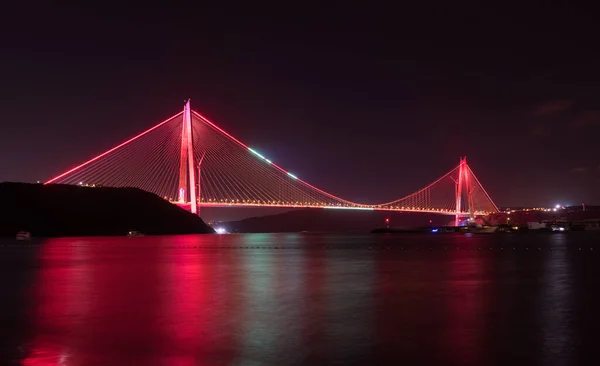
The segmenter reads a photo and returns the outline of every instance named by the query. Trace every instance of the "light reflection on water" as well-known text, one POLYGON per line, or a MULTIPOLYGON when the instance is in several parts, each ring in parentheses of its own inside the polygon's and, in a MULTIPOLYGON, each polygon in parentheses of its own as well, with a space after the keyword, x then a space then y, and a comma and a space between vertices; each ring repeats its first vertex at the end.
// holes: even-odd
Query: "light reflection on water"
POLYGON ((0 249, 1 285, 3 296, 0 319, 7 325, 0 330, 1 361, 16 361, 28 365, 226 365, 413 364, 492 365, 517 364, 586 364, 595 351, 594 341, 600 322, 596 289, 600 283, 597 237, 581 235, 497 236, 367 236, 284 234, 244 235, 50 239, 38 245, 20 247, 12 243, 0 249))
MULTIPOLYGON (((544 286, 541 290, 544 301, 540 305, 541 320, 542 324, 541 335, 543 339, 543 350, 547 362, 551 362, 555 365, 560 365, 567 364, 569 360, 567 356, 570 352, 573 330, 569 325, 569 309, 573 309, 573 305, 571 300, 572 272, 570 267, 571 263, 568 259, 568 252, 565 250, 558 250, 552 255, 548 256, 543 269, 544 286)), ((551 238, 557 247, 564 247, 565 243, 565 235, 556 235, 551 238)))

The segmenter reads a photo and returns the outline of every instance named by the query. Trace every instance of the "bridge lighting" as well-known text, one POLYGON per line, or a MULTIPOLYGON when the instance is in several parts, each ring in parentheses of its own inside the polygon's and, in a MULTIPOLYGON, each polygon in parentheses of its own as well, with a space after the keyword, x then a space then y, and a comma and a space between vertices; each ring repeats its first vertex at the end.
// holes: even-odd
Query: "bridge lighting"
MULTIPOLYGON (((119 169, 124 176, 113 176, 111 172, 115 166, 106 166, 107 160, 111 156, 119 158, 111 161, 125 160, 129 150, 120 148, 133 145, 136 149, 146 148, 145 143, 136 140, 167 123, 174 120, 173 129, 180 131, 183 123, 183 132, 181 136, 181 160, 188 160, 188 170, 183 163, 179 168, 180 185, 175 191, 171 185, 158 180, 147 186, 146 181, 138 177, 132 182, 133 186, 151 191, 179 205, 189 203, 195 214, 197 204, 217 206, 239 206, 243 205, 266 206, 320 207, 332 209, 363 210, 374 210, 449 213, 457 216, 456 221, 467 212, 498 212, 497 208, 466 162, 466 158, 461 158, 461 164, 425 188, 403 198, 391 202, 374 205, 367 205, 348 201, 324 191, 301 180, 293 174, 267 159, 263 155, 239 141, 199 114, 190 110, 189 99, 183 111, 138 135, 44 183, 58 182, 77 185, 84 187, 117 186, 131 173, 129 169, 119 169), (215 180, 204 179, 201 187, 199 181, 197 189, 194 183, 195 177, 193 157, 198 154, 198 147, 194 148, 191 136, 187 131, 191 131, 192 115, 194 127, 199 123, 211 127, 211 137, 216 131, 218 138, 227 137, 227 141, 236 143, 231 147, 249 159, 253 155, 269 164, 267 175, 263 174, 253 174, 242 166, 232 166, 211 160, 204 163, 218 164, 215 171, 215 180), (455 203, 449 204, 430 200, 430 195, 444 188, 437 182, 443 182, 449 177, 458 187, 455 193, 456 209, 440 208, 444 206, 453 208, 455 203), (286 181, 281 177, 285 173, 298 182, 286 181), (461 203, 461 188, 469 197, 461 203), (196 189, 200 194, 204 190, 206 198, 195 195, 196 189), (99 176, 107 177, 98 183, 94 183, 99 176), (77 182, 77 178, 86 179, 89 183, 77 182), (238 181, 238 174, 230 174, 233 168, 235 173, 243 173, 238 181), (185 202, 185 196, 191 194, 190 202, 185 202), (243 150, 250 151, 250 156, 244 154, 243 150), (109 174, 105 174, 101 169, 107 169, 109 174), (453 178, 458 171, 458 181, 453 178), (477 206, 486 206, 475 208, 473 202, 477 202, 477 206), (178 117, 184 115, 181 124, 178 117), (277 179, 283 179, 277 187, 277 179), (316 198, 325 200, 320 202, 315 202, 316 198), (247 199, 234 198, 239 195, 247 199), (411 206, 397 206, 406 204, 411 206), (273 201, 274 196, 279 198, 273 201), (299 201, 293 198, 304 199, 299 201), (169 195, 175 193, 174 197, 169 195)), ((551 208, 537 209, 542 211, 563 210, 565 206, 557 204, 551 208)), ((164 171, 158 171, 150 174, 159 178, 164 171)), ((157 156, 155 151, 149 152, 144 155, 157 156)), ((162 161, 157 161, 158 169, 162 169, 162 161)), ((149 147, 162 149, 166 147, 158 145, 149 147)), ((208 153, 207 158, 211 157, 211 150, 202 154, 208 153)), ((201 176, 198 162, 198 179, 201 176)), ((173 159, 177 158, 177 154, 173 154, 173 159)))
POLYGON ((259 157, 263 159, 265 159, 264 156, 261 155, 261 154, 254 150, 250 148, 248 148, 249 151, 259 157))
POLYGON ((374 210, 374 208, 366 207, 353 207, 335 206, 325 206, 322 208, 329 209, 338 209, 357 210, 374 210))

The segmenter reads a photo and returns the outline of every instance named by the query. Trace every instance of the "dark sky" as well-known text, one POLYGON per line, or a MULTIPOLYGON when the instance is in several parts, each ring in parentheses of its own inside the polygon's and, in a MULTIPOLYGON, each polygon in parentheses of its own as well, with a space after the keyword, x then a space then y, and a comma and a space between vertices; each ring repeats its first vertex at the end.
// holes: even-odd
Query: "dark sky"
POLYGON ((388 201, 416 190, 453 168, 464 155, 498 206, 600 203, 600 48, 598 44, 599 26, 594 24, 590 9, 578 8, 568 2, 498 8, 448 2, 419 7, 400 6, 384 8, 368 2, 355 6, 344 3, 336 7, 293 5, 203 7, 174 2, 171 8, 41 4, 35 1, 3 6, 0 12, 0 180, 27 181, 45 180, 178 112, 188 96, 194 108, 243 141, 316 186, 353 201, 388 201))

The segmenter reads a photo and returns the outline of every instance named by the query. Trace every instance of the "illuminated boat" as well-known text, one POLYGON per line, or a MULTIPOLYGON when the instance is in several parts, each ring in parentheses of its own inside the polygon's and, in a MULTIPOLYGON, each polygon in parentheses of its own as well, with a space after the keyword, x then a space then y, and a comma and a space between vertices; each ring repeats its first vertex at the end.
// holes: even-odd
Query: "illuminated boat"
POLYGON ((138 237, 142 237, 145 235, 138 231, 129 231, 127 235, 127 236, 131 238, 138 237))

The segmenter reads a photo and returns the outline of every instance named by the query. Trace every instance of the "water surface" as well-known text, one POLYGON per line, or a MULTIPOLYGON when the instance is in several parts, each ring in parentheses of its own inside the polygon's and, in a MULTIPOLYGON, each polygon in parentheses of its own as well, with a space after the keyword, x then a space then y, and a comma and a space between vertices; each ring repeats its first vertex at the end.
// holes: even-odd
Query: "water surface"
POLYGON ((129 238, 60 238, 23 244, 8 240, 0 241, 0 364, 49 365, 310 365, 331 364, 358 365, 381 364, 476 365, 575 365, 598 364, 596 339, 600 330, 600 245, 599 236, 585 233, 562 234, 448 235, 367 235, 271 234, 185 236, 129 238))

